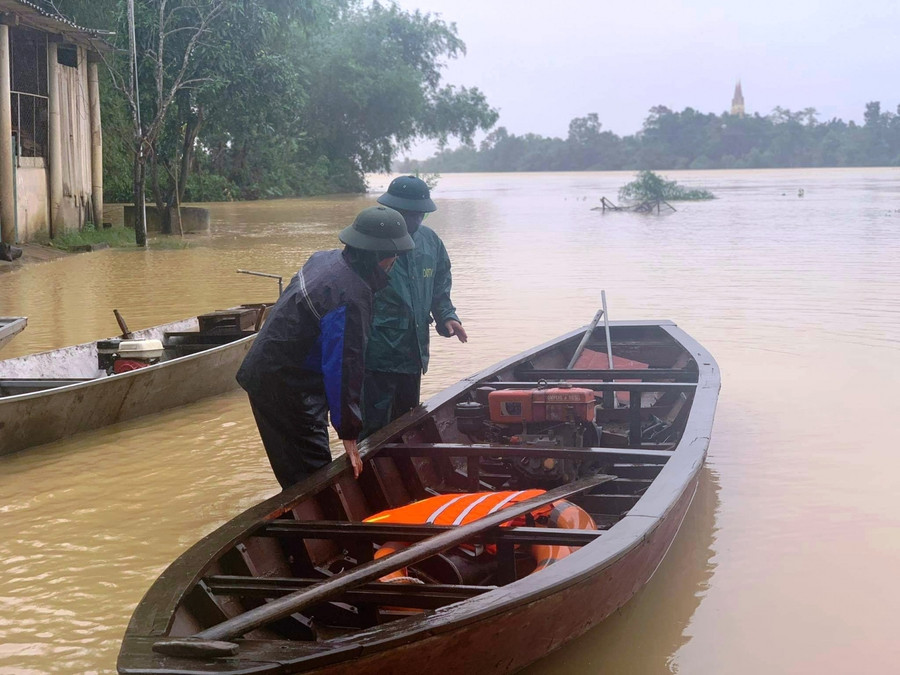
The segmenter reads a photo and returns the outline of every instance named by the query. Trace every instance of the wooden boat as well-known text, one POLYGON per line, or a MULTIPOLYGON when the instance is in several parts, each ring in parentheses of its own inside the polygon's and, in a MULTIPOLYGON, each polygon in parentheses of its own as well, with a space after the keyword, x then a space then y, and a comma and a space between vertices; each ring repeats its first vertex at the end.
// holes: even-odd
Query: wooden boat
POLYGON ((68 437, 74 434, 182 405, 236 388, 235 375, 254 338, 265 311, 265 304, 219 311, 130 333, 122 322, 126 339, 114 338, 72 346, 0 361, 0 455, 68 437))
POLYGON ((0 317, 0 350, 9 341, 25 328, 27 323, 27 319, 23 317, 0 317))
POLYGON ((599 623, 631 598, 652 576, 676 534, 693 497, 709 441, 720 382, 717 364, 707 351, 671 322, 614 322, 607 333, 588 327, 576 330, 459 382, 373 435, 361 446, 364 468, 357 481, 346 457, 231 520, 188 550, 157 579, 134 612, 122 644, 117 666, 121 674, 280 673, 339 673, 514 672, 599 623), (385 523, 403 505, 474 493, 535 489, 547 491, 463 525, 385 523), (596 528, 544 527, 535 513, 564 499, 592 517, 596 528), (555 551, 553 564, 537 564, 537 549, 555 551), (588 348, 575 359, 585 340, 588 348), (395 550, 385 556, 379 546, 395 550))

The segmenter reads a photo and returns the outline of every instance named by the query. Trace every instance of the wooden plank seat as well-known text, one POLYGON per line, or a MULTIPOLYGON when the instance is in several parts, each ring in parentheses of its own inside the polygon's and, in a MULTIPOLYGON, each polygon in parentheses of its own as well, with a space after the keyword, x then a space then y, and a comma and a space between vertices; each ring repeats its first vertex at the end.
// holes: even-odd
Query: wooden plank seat
MULTIPOLYGON (((652 479, 636 478, 629 478, 617 477, 617 479, 604 485, 603 490, 603 494, 635 495, 642 495, 652 483, 652 479)), ((593 494, 589 490, 586 495, 593 494)))
MULTIPOLYGON (((637 382, 633 381, 623 382, 612 382, 601 380, 578 380, 578 387, 589 388, 597 391, 630 392, 642 393, 647 392, 692 391, 697 387, 697 382, 637 382)), ((484 382, 484 386, 488 386, 495 389, 530 389, 534 387, 536 381, 504 381, 500 382, 484 382)), ((567 380, 544 380, 544 384, 548 387, 555 387, 572 384, 567 380)), ((645 371, 616 371, 615 377, 626 377, 620 373, 630 372, 640 373, 645 371)))
POLYGON ((652 368, 644 369, 621 369, 617 370, 601 369, 537 369, 525 367, 519 367, 514 370, 515 377, 531 382, 536 382, 542 380, 590 380, 594 379, 604 381, 616 379, 637 379, 643 381, 659 381, 671 379, 680 382, 697 382, 698 372, 681 369, 652 368))
POLYGON ((621 464, 612 464, 611 470, 619 479, 638 478, 654 480, 662 469, 664 465, 660 464, 621 464))
POLYGON ((389 443, 381 446, 378 451, 378 457, 430 457, 434 458, 469 457, 529 457, 563 459, 601 460, 613 463, 631 463, 664 464, 672 456, 672 452, 667 450, 636 448, 605 448, 601 447, 581 448, 552 448, 518 445, 461 444, 441 443, 389 443))
POLYGON ((68 385, 91 381, 96 378, 5 378, 0 380, 0 396, 12 396, 29 393, 43 391, 68 385))
MULTIPOLYGON (((434 609, 471 598, 496 589, 496 586, 482 586, 439 584, 403 584, 371 582, 347 591, 333 598, 331 602, 364 603, 399 606, 420 609, 434 609)), ((275 598, 309 587, 323 580, 312 578, 251 577, 227 575, 215 575, 204 578, 204 583, 212 594, 259 598, 275 598)))
MULTIPOLYGON (((383 543, 389 541, 421 541, 440 533, 458 529, 453 526, 390 524, 340 521, 300 521, 288 519, 277 519, 267 523, 253 534, 259 536, 294 537, 332 539, 341 539, 347 541, 368 541, 374 543, 383 543)), ((531 527, 508 527, 495 529, 473 537, 470 543, 494 543, 505 542, 524 545, 535 545, 584 546, 602 535, 602 531, 531 527)))
POLYGON ((580 506, 593 516, 595 514, 622 516, 632 509, 640 498, 640 495, 628 494, 613 494, 605 493, 603 494, 592 494, 584 495, 579 501, 580 506))

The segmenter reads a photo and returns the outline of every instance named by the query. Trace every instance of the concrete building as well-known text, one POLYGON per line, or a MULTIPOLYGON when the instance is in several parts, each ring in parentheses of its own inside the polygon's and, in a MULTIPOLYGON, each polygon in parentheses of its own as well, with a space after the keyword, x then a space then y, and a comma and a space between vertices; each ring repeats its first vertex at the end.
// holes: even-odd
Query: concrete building
POLYGON ((104 32, 82 28, 37 4, 24 0, 0 0, 0 99, 11 103, 0 107, 0 241, 9 244, 29 241, 41 232, 54 236, 66 230, 81 228, 87 222, 101 223, 102 219, 102 136, 101 132, 98 69, 101 52, 112 48, 103 39, 104 32))
POLYGON ((738 81, 736 85, 731 107, 731 114, 741 117, 744 117, 745 113, 744 100, 740 81, 738 81))

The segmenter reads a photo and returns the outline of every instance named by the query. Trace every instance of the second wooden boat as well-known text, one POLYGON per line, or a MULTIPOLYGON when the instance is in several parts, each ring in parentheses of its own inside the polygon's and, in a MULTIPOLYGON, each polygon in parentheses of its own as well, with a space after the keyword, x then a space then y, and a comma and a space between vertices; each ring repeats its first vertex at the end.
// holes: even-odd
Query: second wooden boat
POLYGON ((250 347, 266 311, 267 305, 250 305, 215 312, 130 333, 118 338, 111 338, 0 361, 0 455, 69 437, 74 434, 187 404, 202 398, 226 392, 237 387, 235 373, 250 347))
POLYGON ((588 630, 622 606, 650 579, 675 537, 693 497, 708 446, 720 383, 717 365, 707 351, 671 322, 616 322, 607 333, 587 327, 502 362, 451 387, 370 437, 362 448, 364 470, 357 481, 345 456, 303 481, 241 514, 193 546, 161 575, 135 610, 121 647, 117 670, 124 675, 196 675, 214 673, 326 673, 330 674, 507 673, 518 670, 588 630))

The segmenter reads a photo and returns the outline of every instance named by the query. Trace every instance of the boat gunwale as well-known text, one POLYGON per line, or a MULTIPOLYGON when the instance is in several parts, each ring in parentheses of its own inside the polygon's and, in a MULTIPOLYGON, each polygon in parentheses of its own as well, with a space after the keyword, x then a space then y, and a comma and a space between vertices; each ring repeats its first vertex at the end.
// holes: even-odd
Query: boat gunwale
MULTIPOLYGON (((528 576, 490 592, 419 615, 359 631, 352 635, 327 641, 334 649, 309 655, 309 659, 317 661, 328 655, 366 656, 417 638, 447 632, 541 600, 598 574, 633 551, 661 525, 697 477, 704 462, 720 384, 719 370, 711 354, 672 321, 610 321, 611 327, 659 327, 698 362, 698 378, 688 422, 671 458, 628 514, 591 543, 536 575, 528 576)), ((156 579, 138 604, 126 630, 122 653, 129 639, 143 640, 149 637, 163 637, 170 629, 179 604, 216 559, 252 532, 290 510, 293 506, 327 488, 351 468, 347 456, 341 456, 320 472, 241 513, 199 541, 182 554, 156 579), (170 580, 189 573, 190 581, 173 586, 170 580)), ((450 386, 372 436, 359 446, 364 460, 374 458, 382 444, 494 374, 585 334, 586 325, 497 363, 450 386)))

